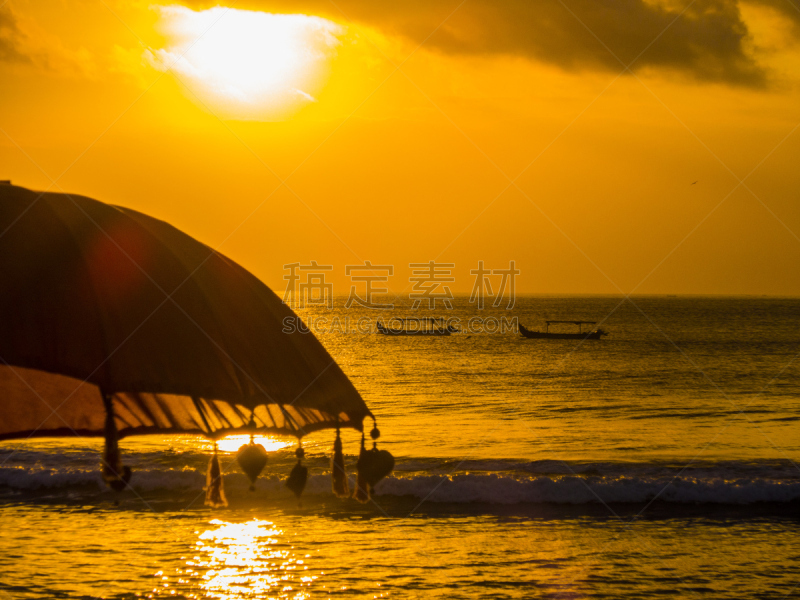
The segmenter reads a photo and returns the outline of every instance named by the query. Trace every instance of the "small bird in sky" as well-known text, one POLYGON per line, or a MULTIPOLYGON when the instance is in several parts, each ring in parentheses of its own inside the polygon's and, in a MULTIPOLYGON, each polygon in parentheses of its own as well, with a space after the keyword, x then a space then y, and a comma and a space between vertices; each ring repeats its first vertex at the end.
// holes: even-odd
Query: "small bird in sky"
POLYGON ((693 184, 690 185, 694 185, 699 182, 697 180, 691 183, 693 184))

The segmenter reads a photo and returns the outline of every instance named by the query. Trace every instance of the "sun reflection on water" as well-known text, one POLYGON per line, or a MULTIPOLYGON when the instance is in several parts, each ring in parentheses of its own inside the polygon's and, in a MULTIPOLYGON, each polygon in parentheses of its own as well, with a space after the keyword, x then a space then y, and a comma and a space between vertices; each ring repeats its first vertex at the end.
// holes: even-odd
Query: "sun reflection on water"
POLYGON ((306 556, 295 555, 292 548, 283 538, 283 531, 275 527, 272 522, 256 519, 247 522, 233 523, 216 519, 209 522, 214 528, 200 532, 195 547, 196 554, 186 560, 186 569, 178 572, 178 584, 188 584, 203 591, 200 597, 215 598, 222 600, 239 600, 245 598, 278 598, 305 599, 310 597, 310 586, 318 577, 310 574, 304 560, 306 556))

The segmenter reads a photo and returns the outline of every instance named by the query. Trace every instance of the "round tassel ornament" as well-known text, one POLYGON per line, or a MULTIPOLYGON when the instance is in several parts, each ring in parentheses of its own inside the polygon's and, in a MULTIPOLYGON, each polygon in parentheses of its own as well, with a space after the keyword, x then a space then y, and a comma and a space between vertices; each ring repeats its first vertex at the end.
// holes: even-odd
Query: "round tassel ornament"
POLYGON ((377 440, 381 433, 375 426, 370 433, 373 440, 373 448, 369 450, 365 449, 363 434, 361 450, 357 465, 358 470, 357 487, 355 499, 363 503, 367 501, 376 484, 382 479, 391 473, 394 467, 394 457, 387 451, 377 449, 377 440))
POLYGON ((296 455, 298 459, 297 463, 293 468, 288 478, 285 483, 288 488, 299 498, 304 490, 308 476, 308 469, 302 465, 302 459, 304 456, 304 451, 302 447, 298 447, 296 451, 296 455))
POLYGON ((252 434, 251 436, 250 443, 242 445, 237 452, 237 460, 241 468, 245 472, 251 483, 249 488, 250 492, 255 490, 255 481, 267 463, 268 455, 263 445, 254 443, 252 434))

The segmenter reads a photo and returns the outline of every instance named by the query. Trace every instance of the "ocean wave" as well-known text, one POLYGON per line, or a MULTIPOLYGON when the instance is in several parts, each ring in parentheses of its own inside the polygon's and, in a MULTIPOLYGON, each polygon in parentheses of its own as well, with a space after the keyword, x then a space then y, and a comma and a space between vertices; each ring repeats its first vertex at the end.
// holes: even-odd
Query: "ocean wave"
MULTIPOLYGON (((762 502, 800 502, 800 478, 777 466, 768 467, 744 464, 713 466, 685 471, 663 467, 604 464, 573 465, 568 468, 554 464, 518 465, 514 472, 477 472, 473 470, 450 473, 441 468, 416 471, 401 468, 376 486, 375 496, 386 498, 414 498, 425 502, 462 504, 475 503, 503 505, 544 503, 578 505, 582 504, 645 503, 654 500, 670 503, 693 504, 726 504, 739 505, 762 502)), ((106 489, 98 469, 56 469, 29 467, 2 467, 0 471, 0 491, 17 495, 75 490, 93 494, 102 493, 106 489)), ((131 485, 138 495, 165 493, 178 496, 200 494, 205 484, 205 470, 185 468, 155 468, 135 470, 131 485)), ((277 498, 290 495, 283 483, 287 473, 271 472, 262 475, 256 485, 259 490, 277 498)), ((225 489, 231 499, 248 494, 249 480, 238 471, 224 475, 225 489)), ((331 495, 330 473, 319 472, 309 477, 305 496, 331 495)), ((354 477, 350 478, 351 490, 355 485, 354 477)), ((493 468, 499 466, 498 461, 492 461, 493 468)))
POLYGON ((408 478, 390 477, 378 485, 378 495, 411 496, 437 503, 539 504, 644 503, 656 499, 664 502, 689 503, 747 504, 758 502, 790 502, 800 500, 800 481, 760 480, 705 480, 677 478, 621 478, 568 476, 559 478, 541 477, 521 479, 493 474, 478 475, 470 474, 450 476, 424 476, 408 478))

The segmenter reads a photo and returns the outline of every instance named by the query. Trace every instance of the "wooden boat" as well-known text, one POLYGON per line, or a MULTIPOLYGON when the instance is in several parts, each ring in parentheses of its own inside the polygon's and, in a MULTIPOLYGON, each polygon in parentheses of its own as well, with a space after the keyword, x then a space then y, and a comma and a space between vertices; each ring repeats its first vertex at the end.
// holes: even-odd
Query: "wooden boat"
POLYGON ((581 321, 548 320, 546 323, 546 331, 544 332, 530 330, 526 328, 521 324, 518 325, 519 332, 524 338, 541 339, 601 339, 602 336, 608 335, 608 332, 598 328, 590 331, 582 331, 582 326, 586 324, 595 325, 597 322, 581 321), (549 328, 551 324, 570 324, 578 326, 578 332, 550 332, 549 328))
POLYGON ((377 332, 384 335, 401 336, 447 336, 459 331, 455 326, 445 323, 445 318, 423 317, 418 318, 391 318, 389 324, 399 323, 399 327, 387 325, 380 321, 376 323, 377 332))

